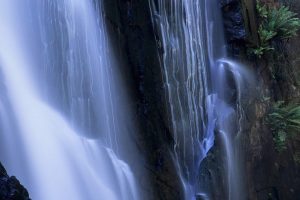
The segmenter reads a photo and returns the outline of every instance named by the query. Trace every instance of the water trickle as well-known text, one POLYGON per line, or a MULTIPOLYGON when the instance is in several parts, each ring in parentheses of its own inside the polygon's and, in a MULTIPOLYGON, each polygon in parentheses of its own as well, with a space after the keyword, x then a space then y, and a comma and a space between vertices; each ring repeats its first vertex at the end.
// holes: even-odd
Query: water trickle
MULTIPOLYGON (((10 173, 16 175, 29 191, 32 198, 45 200, 64 199, 80 200, 113 199, 135 200, 139 198, 138 191, 132 171, 127 164, 118 157, 125 159, 124 154, 117 156, 115 152, 120 142, 117 138, 120 131, 125 135, 125 129, 130 129, 130 125, 124 126, 125 122, 114 110, 122 107, 115 100, 117 92, 121 98, 122 94, 115 90, 119 84, 118 77, 113 68, 112 58, 105 32, 105 25, 101 15, 102 11, 101 4, 94 5, 91 0, 49 0, 45 1, 35 0, 3 0, 0 4, 0 47, 1 93, 0 105, 1 133, 1 158, 10 173), (96 6, 101 10, 97 13, 96 6)), ((131 116, 128 111, 126 118, 131 116)))

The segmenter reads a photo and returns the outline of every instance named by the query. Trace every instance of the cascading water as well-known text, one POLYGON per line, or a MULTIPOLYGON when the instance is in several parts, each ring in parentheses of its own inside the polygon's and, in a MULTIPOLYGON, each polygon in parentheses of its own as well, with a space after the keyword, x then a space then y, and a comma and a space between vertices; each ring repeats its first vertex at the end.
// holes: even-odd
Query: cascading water
POLYGON ((227 161, 226 165, 227 189, 227 200, 238 200, 245 199, 238 165, 239 150, 236 146, 242 129, 242 120, 241 97, 244 87, 245 81, 250 81, 249 75, 242 66, 227 59, 226 52, 226 47, 223 37, 223 25, 218 0, 175 0, 171 1, 159 0, 149 0, 154 27, 158 32, 157 43, 163 50, 161 60, 165 83, 167 104, 169 109, 170 127, 174 135, 174 159, 185 193, 185 199, 194 199, 198 196, 205 199, 211 196, 202 191, 197 180, 199 173, 200 164, 214 144, 215 135, 219 135, 224 144, 224 155, 227 161))
POLYGON ((174 160, 178 168, 180 177, 186 194, 186 199, 193 199, 196 192, 194 186, 197 177, 195 176, 201 161, 213 144, 214 136, 213 134, 215 121, 214 114, 209 107, 213 106, 215 99, 213 95, 209 96, 207 74, 207 56, 204 50, 206 50, 205 37, 205 31, 201 29, 205 24, 204 17, 201 13, 201 1, 168 1, 160 0, 151 2, 152 13, 157 29, 161 32, 157 42, 162 43, 164 51, 162 61, 163 71, 167 89, 167 97, 169 106, 171 129, 174 134, 175 143, 174 150, 174 160))
MULTIPOLYGON (((6 166, 9 172, 17 176, 29 191, 32 198, 45 200, 64 199, 80 200, 107 199, 112 200, 116 199, 133 200, 139 199, 138 190, 132 173, 128 165, 116 156, 126 159, 126 154, 132 151, 133 145, 127 144, 120 144, 123 139, 127 142, 126 133, 132 131, 131 123, 124 120, 126 116, 130 121, 130 112, 126 110, 124 105, 119 105, 120 101, 126 102, 114 64, 114 60, 106 38, 105 25, 102 16, 101 3, 90 0, 1 0, 0 5, 0 36, 1 97, 0 105, 1 135, 1 160, 6 166), (123 148, 120 154, 115 154, 118 148, 123 148)), ((137 158, 131 153, 131 159, 137 158)))

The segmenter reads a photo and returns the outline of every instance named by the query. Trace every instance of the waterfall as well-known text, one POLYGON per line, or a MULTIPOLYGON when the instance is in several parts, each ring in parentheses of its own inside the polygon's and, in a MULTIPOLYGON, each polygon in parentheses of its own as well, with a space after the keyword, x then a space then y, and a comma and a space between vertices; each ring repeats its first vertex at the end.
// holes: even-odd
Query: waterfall
POLYGON ((102 13, 103 11, 101 3, 90 0, 2 0, 0 4, 0 74, 1 78, 0 119, 0 138, 1 160, 5 165, 10 173, 16 175, 28 190, 32 199, 52 200, 57 199, 88 200, 105 199, 112 200, 116 199, 133 200, 139 199, 138 188, 133 174, 128 164, 124 162, 139 157, 134 153, 134 145, 130 144, 129 134, 134 131, 134 125, 130 120, 130 112, 126 105, 127 98, 118 73, 115 67, 117 63, 110 48, 102 13))
POLYGON ((211 196, 201 189, 197 179, 200 169, 200 164, 214 144, 215 137, 220 137, 224 144, 223 155, 227 161, 224 165, 226 169, 225 175, 228 196, 223 199, 236 200, 245 199, 239 166, 239 137, 242 133, 242 123, 243 119, 242 98, 246 83, 252 82, 249 73, 243 66, 228 59, 226 52, 226 45, 223 36, 223 24, 219 5, 217 0, 174 0, 170 1, 160 0, 150 0, 149 2, 155 31, 158 33, 156 38, 158 48, 162 49, 160 59, 164 78, 169 120, 169 126, 172 131, 175 143, 173 150, 173 159, 178 171, 185 194, 185 199, 194 199, 198 196, 205 199, 211 196))

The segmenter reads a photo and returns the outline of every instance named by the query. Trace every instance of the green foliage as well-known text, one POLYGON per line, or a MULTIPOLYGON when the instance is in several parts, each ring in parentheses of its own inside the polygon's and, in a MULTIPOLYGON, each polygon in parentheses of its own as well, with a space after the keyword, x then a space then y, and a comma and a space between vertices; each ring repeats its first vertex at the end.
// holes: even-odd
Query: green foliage
POLYGON ((259 15, 259 17, 263 18, 267 18, 268 14, 268 9, 266 5, 260 4, 262 3, 258 0, 257 0, 256 7, 256 9, 259 15))
POLYGON ((271 127, 271 129, 273 133, 273 137, 276 147, 277 150, 280 151, 286 149, 286 142, 288 138, 293 138, 298 132, 299 134, 300 126, 300 105, 294 104, 285 105, 284 102, 278 102, 274 104, 274 105, 271 112, 268 116, 268 121, 271 127))
POLYGON ((269 41, 274 38, 277 34, 274 30, 269 30, 264 27, 261 24, 260 26, 258 32, 262 45, 266 45, 267 46, 269 41))
POLYGON ((296 18, 297 14, 289 10, 289 8, 284 6, 282 6, 278 8, 279 9, 273 8, 269 9, 265 24, 265 29, 269 31, 273 32, 274 36, 273 37, 277 35, 279 37, 283 39, 290 38, 297 35, 297 31, 299 30, 300 26, 300 22, 299 18, 296 18))
POLYGON ((260 23, 258 31, 260 42, 259 46, 258 46, 251 51, 260 58, 264 53, 271 50, 275 50, 271 46, 271 42, 275 37, 282 40, 290 38, 297 35, 297 31, 299 30, 300 26, 300 20, 297 16, 297 14, 289 10, 289 8, 285 6, 279 6, 278 8, 274 7, 269 7, 257 1, 256 7, 259 17, 260 23))
POLYGON ((286 144, 287 139, 287 135, 286 133, 282 131, 278 131, 277 134, 275 134, 273 139, 275 143, 275 146, 276 150, 280 152, 286 149, 287 149, 286 144))
POLYGON ((274 49, 268 46, 260 46, 255 48, 254 48, 250 51, 260 58, 261 58, 265 53, 266 52, 274 49))
POLYGON ((293 156, 294 160, 297 164, 300 164, 300 151, 296 151, 293 156))

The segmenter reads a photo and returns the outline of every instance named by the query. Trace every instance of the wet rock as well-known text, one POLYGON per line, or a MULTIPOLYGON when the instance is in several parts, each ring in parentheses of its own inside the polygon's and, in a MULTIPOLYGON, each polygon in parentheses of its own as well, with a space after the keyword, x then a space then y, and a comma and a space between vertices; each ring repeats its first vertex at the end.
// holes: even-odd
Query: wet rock
POLYGON ((226 34, 230 42, 235 41, 245 40, 246 36, 246 32, 245 30, 243 17, 240 4, 238 0, 233 0, 231 1, 226 1, 226 3, 221 4, 223 13, 224 24, 225 28, 226 34))
MULTIPOLYGON (((145 174, 136 174, 138 185, 140 185, 143 195, 143 199, 152 200, 178 200, 183 199, 182 187, 173 162, 170 148, 173 148, 173 142, 172 135, 168 127, 165 104, 165 92, 163 87, 162 72, 160 67, 155 30, 153 28, 148 1, 144 0, 112 0, 108 1, 104 1, 105 7, 105 13, 110 35, 113 41, 114 47, 119 53, 117 56, 122 62, 122 74, 129 84, 128 85, 132 93, 136 116, 139 126, 139 130, 135 140, 144 158, 143 166, 145 170, 145 174)), ((141 162, 129 163, 132 168, 136 165, 141 165, 141 162)))
POLYGON ((216 135, 215 143, 211 150, 209 152, 206 158, 201 162, 199 175, 198 180, 199 189, 203 192, 202 194, 197 196, 197 200, 204 200, 209 199, 214 200, 223 199, 225 200, 227 195, 226 188, 226 182, 225 167, 224 163, 226 163, 226 160, 223 153, 222 143, 221 138, 216 135), (218 188, 217 190, 214 188, 218 188))
POLYGON ((246 39, 246 30, 244 25, 244 21, 240 2, 237 0, 221 0, 220 4, 222 9, 224 26, 225 31, 225 35, 228 42, 229 53, 230 53, 234 56, 235 56, 239 55, 240 51, 240 47, 245 45, 244 44, 246 39))
MULTIPOLYGON (((295 160, 295 156, 300 147, 300 135, 287 142, 287 149, 281 153, 276 150, 276 145, 273 140, 273 136, 266 118, 270 107, 277 101, 282 100, 286 102, 293 102, 299 100, 299 85, 295 84, 293 79, 294 73, 290 73, 289 70, 298 71, 299 67, 298 59, 300 51, 299 46, 299 35, 289 41, 274 41, 275 50, 263 59, 257 60, 250 60, 252 64, 251 68, 254 69, 257 76, 257 99, 248 107, 253 107, 254 113, 253 117, 247 116, 249 124, 249 130, 245 131, 244 136, 246 137, 245 150, 246 148, 247 168, 246 179, 248 183, 248 198, 253 200, 280 199, 299 199, 300 193, 300 164, 295 160), (280 71, 280 76, 273 76, 269 69, 275 69, 276 65, 280 71)), ((249 24, 256 24, 254 12, 249 12, 249 24)), ((293 11, 300 13, 300 2, 295 1, 293 5, 293 11)), ((255 1, 244 1, 248 7, 255 7, 255 1), (250 6, 251 2, 254 5, 250 6)))
POLYGON ((30 200, 29 195, 27 191, 20 183, 17 179, 17 178, 13 176, 9 177, 6 171, 2 165, 0 163, 0 200, 30 200))

